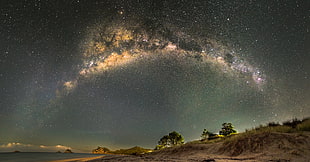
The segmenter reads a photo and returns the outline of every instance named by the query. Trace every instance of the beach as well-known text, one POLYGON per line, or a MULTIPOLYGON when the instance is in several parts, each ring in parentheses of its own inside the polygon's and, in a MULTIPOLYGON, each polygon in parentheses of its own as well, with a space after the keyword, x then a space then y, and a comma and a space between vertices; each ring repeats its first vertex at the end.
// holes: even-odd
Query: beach
POLYGON ((80 153, 62 153, 42 152, 20 152, 16 153, 12 152, 8 152, 6 153, 0 153, 0 161, 7 162, 61 162, 84 161, 91 161, 91 160, 103 158, 104 155, 100 154, 80 153))
POLYGON ((94 160, 99 161, 105 156, 98 156, 94 157, 90 157, 82 158, 66 159, 61 160, 49 161, 52 162, 87 162, 92 161, 94 160))

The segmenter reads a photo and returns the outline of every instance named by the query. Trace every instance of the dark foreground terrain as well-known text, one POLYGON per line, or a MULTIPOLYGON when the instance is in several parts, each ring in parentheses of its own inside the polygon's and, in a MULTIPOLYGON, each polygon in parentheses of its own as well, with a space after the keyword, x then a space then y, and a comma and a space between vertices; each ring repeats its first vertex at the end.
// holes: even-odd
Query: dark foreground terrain
POLYGON ((244 134, 233 137, 231 137, 222 141, 213 143, 207 142, 193 142, 177 147, 164 149, 159 151, 148 154, 136 156, 114 156, 110 157, 108 156, 101 159, 92 160, 91 162, 116 161, 175 161, 179 162, 184 161, 219 161, 217 162, 226 161, 228 162, 233 161, 243 161, 247 162, 254 161, 275 161, 279 162, 294 161, 310 161, 310 132, 289 133, 269 132, 261 132, 253 134, 244 134))

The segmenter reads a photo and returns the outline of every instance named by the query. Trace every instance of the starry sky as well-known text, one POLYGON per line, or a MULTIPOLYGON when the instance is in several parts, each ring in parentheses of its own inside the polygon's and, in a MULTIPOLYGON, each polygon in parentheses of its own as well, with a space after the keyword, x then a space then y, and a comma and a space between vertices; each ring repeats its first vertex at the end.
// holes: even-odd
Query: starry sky
POLYGON ((70 148, 78 152, 88 152, 100 145, 113 149, 126 148, 138 145, 143 147, 154 148, 160 138, 171 131, 179 131, 187 141, 198 139, 204 128, 212 132, 218 132, 223 122, 231 122, 239 132, 271 121, 280 122, 294 118, 310 117, 310 88, 309 84, 310 64, 309 30, 310 22, 309 10, 310 2, 302 0, 263 1, 253 0, 246 1, 186 0, 173 1, 139 0, 28 0, 12 1, 6 0, 0 2, 0 145, 0 151, 13 151, 17 148, 23 151, 47 151, 70 148))

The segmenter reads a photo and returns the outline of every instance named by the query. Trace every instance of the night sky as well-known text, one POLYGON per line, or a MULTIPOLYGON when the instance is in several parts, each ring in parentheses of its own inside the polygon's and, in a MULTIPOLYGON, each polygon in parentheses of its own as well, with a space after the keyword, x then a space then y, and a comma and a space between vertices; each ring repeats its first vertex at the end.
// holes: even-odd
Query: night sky
POLYGON ((175 1, 109 0, 25 0, 15 1, 5 0, 0 3, 0 151, 13 151, 17 149, 24 151, 48 151, 69 148, 77 152, 88 152, 100 145, 113 149, 133 147, 137 145, 153 149, 161 137, 172 131, 179 131, 187 141, 198 139, 204 128, 212 132, 218 132, 223 122, 231 122, 239 132, 271 121, 280 122, 294 118, 310 117, 310 45, 309 29, 310 25, 310 0, 272 0, 224 1, 208 0, 204 1, 184 0, 175 1))

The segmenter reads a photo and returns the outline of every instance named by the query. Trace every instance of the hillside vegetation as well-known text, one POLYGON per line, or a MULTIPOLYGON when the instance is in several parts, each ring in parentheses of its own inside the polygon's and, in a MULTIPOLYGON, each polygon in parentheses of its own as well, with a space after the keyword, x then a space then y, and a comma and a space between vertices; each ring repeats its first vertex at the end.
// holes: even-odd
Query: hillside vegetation
MULTIPOLYGON (((181 162, 186 161, 209 161, 226 162, 243 161, 247 162, 260 161, 309 161, 310 157, 310 118, 302 120, 294 119, 281 124, 275 123, 269 123, 238 134, 231 134, 227 136, 218 135, 200 140, 189 142, 185 144, 171 147, 167 147, 159 150, 155 150, 150 153, 145 152, 138 154, 136 154, 128 150, 120 150, 120 152, 114 151, 117 153, 136 155, 141 155, 139 156, 123 156, 105 157, 104 161, 177 161, 181 162)), ((136 146, 133 150, 140 150, 136 146)))

